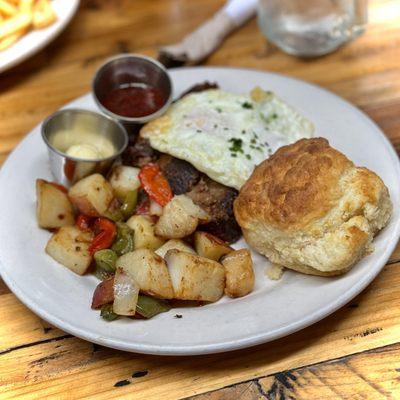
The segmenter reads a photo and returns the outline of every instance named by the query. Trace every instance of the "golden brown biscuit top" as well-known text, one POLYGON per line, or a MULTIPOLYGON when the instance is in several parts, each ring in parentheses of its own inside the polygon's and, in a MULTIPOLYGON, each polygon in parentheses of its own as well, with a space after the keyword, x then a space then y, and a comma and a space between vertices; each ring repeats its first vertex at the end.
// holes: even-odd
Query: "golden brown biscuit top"
POLYGON ((248 228, 252 220, 256 220, 282 230, 295 230, 306 226, 310 223, 324 216, 333 206, 341 196, 341 190, 339 186, 340 177, 348 168, 353 168, 354 164, 341 153, 331 147, 326 139, 321 138, 301 139, 293 144, 281 147, 275 154, 258 165, 251 176, 241 189, 239 195, 234 204, 235 215, 242 228, 248 228))

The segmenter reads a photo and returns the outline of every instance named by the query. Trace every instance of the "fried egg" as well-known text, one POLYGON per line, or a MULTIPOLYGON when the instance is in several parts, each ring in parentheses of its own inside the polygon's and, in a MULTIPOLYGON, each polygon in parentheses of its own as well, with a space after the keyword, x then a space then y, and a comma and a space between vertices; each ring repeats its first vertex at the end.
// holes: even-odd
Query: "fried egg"
POLYGON ((152 147, 159 151, 187 161, 214 180, 229 187, 240 189, 258 164, 267 158, 281 146, 292 143, 302 138, 307 138, 313 135, 314 125, 271 92, 256 88, 249 94, 237 94, 215 89, 187 95, 173 104, 165 115, 150 122, 142 128, 140 133, 142 137, 148 138, 152 147))

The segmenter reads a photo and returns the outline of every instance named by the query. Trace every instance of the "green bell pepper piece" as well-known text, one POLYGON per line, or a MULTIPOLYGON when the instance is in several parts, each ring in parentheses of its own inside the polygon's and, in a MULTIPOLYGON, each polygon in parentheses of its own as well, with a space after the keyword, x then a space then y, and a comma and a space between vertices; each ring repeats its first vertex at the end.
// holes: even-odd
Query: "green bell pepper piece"
POLYGON ((149 319, 158 314, 169 311, 171 307, 167 301, 143 295, 139 295, 137 304, 136 308, 136 312, 145 318, 149 319))

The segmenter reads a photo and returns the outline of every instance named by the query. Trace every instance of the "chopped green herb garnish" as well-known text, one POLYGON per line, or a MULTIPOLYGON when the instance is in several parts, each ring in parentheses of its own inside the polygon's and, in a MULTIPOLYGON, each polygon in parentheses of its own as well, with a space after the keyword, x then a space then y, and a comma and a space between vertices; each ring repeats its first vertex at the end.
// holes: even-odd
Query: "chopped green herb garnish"
POLYGON ((199 129, 196 129, 197 134, 198 133, 201 133, 203 131, 199 129))
POLYGON ((242 102, 242 107, 246 109, 253 109, 253 105, 252 104, 248 102, 244 102, 243 104, 242 102))
POLYGON ((218 113, 222 113, 222 109, 219 107, 217 107, 216 110, 218 113))
POLYGON ((214 128, 217 128, 219 126, 216 124, 214 124, 214 128))
POLYGON ((236 153, 241 152, 239 153, 244 153, 242 148, 236 148, 232 146, 232 147, 229 148, 230 151, 236 153))
POLYGON ((227 127, 222 128, 226 131, 230 128, 227 127))
POLYGON ((251 156, 248 154, 246 154, 246 158, 249 160, 251 160, 251 156))
POLYGON ((229 141, 230 142, 238 145, 241 146, 243 142, 241 138, 230 138, 229 141))
POLYGON ((241 133, 244 134, 247 132, 244 130, 242 130, 241 133))
POLYGON ((231 153, 231 157, 237 157, 237 154, 235 153, 231 153))
POLYGON ((251 138, 251 142, 252 144, 256 144, 257 142, 255 138, 253 138, 252 140, 251 138))
POLYGON ((243 140, 239 138, 233 138, 229 139, 229 142, 232 143, 231 147, 228 149, 233 153, 239 153, 237 152, 243 153, 242 144, 243 146, 243 140))
POLYGON ((270 115, 266 118, 266 122, 269 123, 278 118, 278 114, 276 113, 274 113, 270 115))

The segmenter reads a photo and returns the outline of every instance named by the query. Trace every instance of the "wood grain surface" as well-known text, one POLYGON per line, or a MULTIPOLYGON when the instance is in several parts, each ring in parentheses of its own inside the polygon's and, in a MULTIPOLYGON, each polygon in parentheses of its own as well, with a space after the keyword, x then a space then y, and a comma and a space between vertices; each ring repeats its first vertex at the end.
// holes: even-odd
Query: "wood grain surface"
MULTIPOLYGON (((43 321, 21 304, 1 281, 0 290, 0 398, 74 399, 83 398, 175 399, 188 398, 199 400, 238 399, 400 399, 400 246, 397 246, 388 263, 374 282, 352 302, 321 322, 288 337, 249 349, 222 354, 197 357, 160 357, 126 353, 91 344, 63 332, 43 321)), ((135 52, 155 56, 159 46, 176 41, 211 15, 224 3, 220 0, 83 0, 76 16, 68 28, 47 48, 17 67, 0 75, 0 164, 29 131, 45 117, 73 99, 88 92, 94 71, 105 58, 121 52, 135 52)), ((400 152, 400 2, 396 0, 370 0, 370 23, 366 34, 330 55, 312 60, 304 60, 292 57, 267 44, 253 20, 229 37, 219 49, 205 63, 209 65, 226 65, 278 72, 316 83, 340 95, 365 111, 382 129, 400 152)))

